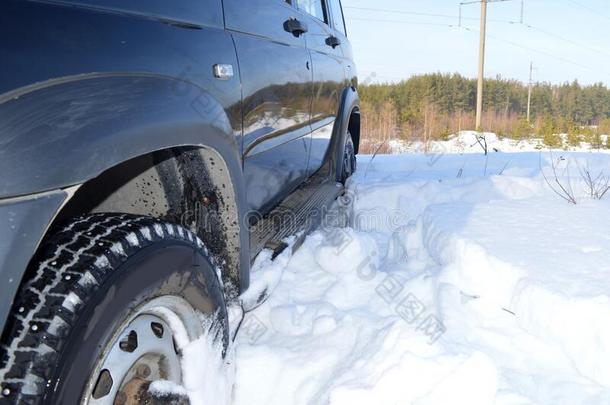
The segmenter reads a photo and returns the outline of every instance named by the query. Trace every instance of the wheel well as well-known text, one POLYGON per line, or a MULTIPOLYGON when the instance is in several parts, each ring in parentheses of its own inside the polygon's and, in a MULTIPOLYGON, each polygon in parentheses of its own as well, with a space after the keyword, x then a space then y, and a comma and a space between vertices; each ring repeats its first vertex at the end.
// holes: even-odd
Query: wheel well
POLYGON ((359 150, 360 136, 360 112, 359 108, 355 108, 350 115, 350 119, 348 125, 348 129, 351 135, 354 145, 355 153, 357 154, 359 150))
POLYGON ((149 216, 180 225, 196 233, 204 242, 210 254, 220 266, 227 295, 232 298, 240 294, 240 220, 235 191, 227 164, 219 153, 212 149, 183 147, 159 151, 134 158, 109 169, 80 187, 56 217, 54 224, 60 223, 80 215, 92 213, 125 213, 149 216))

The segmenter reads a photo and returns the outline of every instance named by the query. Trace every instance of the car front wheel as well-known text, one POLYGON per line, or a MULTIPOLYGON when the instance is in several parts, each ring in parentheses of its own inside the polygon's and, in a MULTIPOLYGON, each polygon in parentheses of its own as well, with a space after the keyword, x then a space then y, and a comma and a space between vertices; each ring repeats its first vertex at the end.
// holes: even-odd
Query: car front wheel
MULTIPOLYGON (((150 218, 116 214, 95 214, 76 219, 48 239, 35 261, 28 279, 22 286, 3 336, 0 357, 1 402, 25 404, 128 404, 145 403, 151 384, 161 381, 172 386, 182 386, 189 370, 185 365, 184 350, 192 343, 205 338, 223 357, 228 345, 228 329, 226 308, 217 270, 209 258, 205 246, 193 233, 179 226, 150 218)), ((201 364, 211 359, 199 358, 194 361, 201 364)))

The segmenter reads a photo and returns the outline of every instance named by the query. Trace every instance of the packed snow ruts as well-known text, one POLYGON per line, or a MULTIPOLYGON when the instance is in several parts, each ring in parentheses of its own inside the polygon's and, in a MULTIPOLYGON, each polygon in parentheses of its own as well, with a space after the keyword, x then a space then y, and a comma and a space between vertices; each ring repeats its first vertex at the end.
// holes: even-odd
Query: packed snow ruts
POLYGON ((292 257, 287 251, 273 262, 263 254, 253 269, 253 289, 268 288, 274 290, 267 302, 247 315, 236 341, 236 404, 458 404, 610 404, 610 249, 610 201, 591 199, 578 169, 586 166, 593 174, 609 169, 610 156, 600 153, 539 152, 525 153, 463 154, 367 156, 359 157, 359 171, 349 184, 349 227, 329 225, 313 233, 292 257), (551 158, 557 164, 559 180, 572 187, 578 204, 569 204, 552 191, 541 172, 549 176, 551 158))

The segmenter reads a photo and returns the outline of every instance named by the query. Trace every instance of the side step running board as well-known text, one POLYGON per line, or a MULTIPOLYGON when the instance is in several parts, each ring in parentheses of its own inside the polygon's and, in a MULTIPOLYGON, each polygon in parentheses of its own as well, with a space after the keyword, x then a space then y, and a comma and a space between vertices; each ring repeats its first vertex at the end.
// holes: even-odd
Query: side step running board
POLYGON ((333 203, 343 190, 343 185, 327 179, 318 179, 314 176, 310 181, 298 188, 264 218, 260 220, 250 228, 250 248, 252 261, 264 248, 273 249, 275 257, 287 247, 284 241, 289 236, 297 235, 298 239, 292 246, 295 251, 302 244, 306 235, 319 226, 324 217, 328 214, 333 203))

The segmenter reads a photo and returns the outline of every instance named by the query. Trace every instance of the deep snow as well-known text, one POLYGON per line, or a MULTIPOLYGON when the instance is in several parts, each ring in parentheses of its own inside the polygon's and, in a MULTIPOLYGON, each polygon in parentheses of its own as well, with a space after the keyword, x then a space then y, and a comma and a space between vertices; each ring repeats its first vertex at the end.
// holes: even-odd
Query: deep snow
POLYGON ((603 169, 610 175, 610 155, 587 153, 524 153, 397 155, 359 158, 359 170, 350 181, 343 209, 350 218, 346 227, 330 224, 311 234, 293 256, 287 251, 272 261, 269 252, 260 255, 254 267, 252 288, 244 298, 250 300, 267 287, 273 292, 263 305, 247 314, 235 344, 236 385, 234 403, 238 405, 313 404, 610 404, 610 195, 600 202, 587 196, 578 170, 587 167, 596 174, 603 169), (555 159, 561 181, 572 186, 579 204, 570 204, 552 192, 541 174, 540 166, 551 179, 550 159, 555 159))

